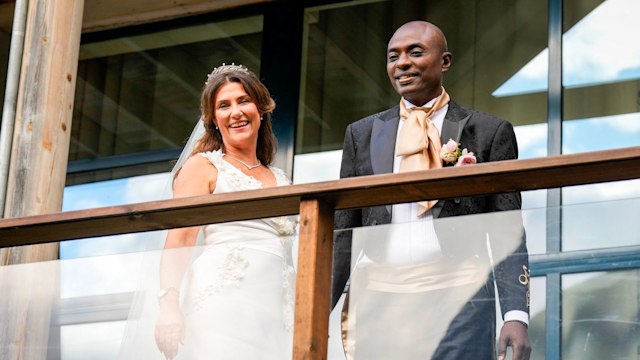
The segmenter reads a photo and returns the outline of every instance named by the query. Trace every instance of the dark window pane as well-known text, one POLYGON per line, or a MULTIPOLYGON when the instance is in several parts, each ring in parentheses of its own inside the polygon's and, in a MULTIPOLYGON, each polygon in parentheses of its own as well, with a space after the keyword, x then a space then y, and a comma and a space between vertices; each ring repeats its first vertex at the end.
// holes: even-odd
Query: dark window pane
POLYGON ((296 154, 341 149, 346 125, 360 118, 378 112, 398 103, 400 98, 391 87, 386 72, 385 56, 387 43, 396 28, 405 22, 416 19, 427 19, 440 27, 447 37, 449 49, 453 54, 453 66, 445 76, 444 84, 453 99, 464 106, 495 114, 521 126, 530 125, 517 135, 530 148, 524 149, 525 157, 546 156, 546 132, 547 24, 547 2, 529 1, 497 1, 477 3, 441 1, 388 1, 341 4, 308 9, 305 18, 306 37, 304 47, 300 113, 297 138, 296 154), (536 65, 537 87, 521 70, 532 61, 536 65))
MULTIPOLYGON (((189 135, 199 117, 199 98, 201 89, 212 68, 223 63, 239 62, 259 74, 262 33, 262 15, 248 18, 196 25, 184 28, 82 44, 80 54, 69 160, 82 160, 168 149, 180 148, 189 135)), ((158 171, 168 171, 166 162, 157 167, 138 167, 116 173, 108 171, 96 175, 95 180, 137 175, 158 171)), ((77 179, 70 179, 70 183, 92 181, 91 175, 74 175, 77 179)))

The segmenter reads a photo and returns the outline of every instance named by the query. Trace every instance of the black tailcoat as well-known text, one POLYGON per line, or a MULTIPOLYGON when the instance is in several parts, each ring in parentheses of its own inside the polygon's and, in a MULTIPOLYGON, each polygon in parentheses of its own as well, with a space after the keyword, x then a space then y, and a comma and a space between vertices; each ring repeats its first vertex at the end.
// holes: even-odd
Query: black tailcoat
MULTIPOLYGON (((399 121, 399 105, 354 122, 346 128, 340 177, 344 178, 389 173, 393 172, 394 151, 399 121)), ((517 144, 512 125, 508 122, 491 115, 464 108, 451 100, 443 124, 441 136, 443 145, 451 138, 475 154, 478 163, 517 159, 517 144)), ((528 286, 520 281, 528 268, 528 258, 521 216, 518 211, 506 213, 507 217, 495 221, 489 220, 486 225, 493 252, 499 252, 502 244, 516 244, 516 250, 504 255, 505 260, 495 265, 494 274, 499 293, 502 314, 514 309, 528 312, 528 286)), ((505 194, 447 199, 439 201, 432 210, 434 218, 439 219, 455 216, 497 212, 521 209, 521 193, 505 193, 505 194)), ((464 225, 464 221, 445 221, 439 220, 434 223, 440 246, 445 256, 463 259, 470 255, 486 254, 486 233, 470 232, 464 225)), ((336 303, 346 284, 349 274, 351 255, 351 231, 338 231, 334 243, 334 258, 332 308, 336 303)), ((391 206, 379 206, 356 210, 340 211, 336 214, 336 229, 347 229, 360 226, 372 226, 391 223, 391 206)), ((493 300, 493 277, 487 291, 493 300)), ((375 258, 375 248, 367 254, 375 258)))

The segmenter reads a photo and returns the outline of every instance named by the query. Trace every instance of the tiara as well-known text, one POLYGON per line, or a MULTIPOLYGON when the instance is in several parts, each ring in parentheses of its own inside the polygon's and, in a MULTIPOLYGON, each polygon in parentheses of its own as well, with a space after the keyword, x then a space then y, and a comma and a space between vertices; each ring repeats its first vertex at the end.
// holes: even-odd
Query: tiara
POLYGON ((250 74, 250 72, 248 68, 242 65, 237 65, 232 62, 229 66, 224 63, 220 66, 214 68, 212 72, 208 75, 207 80, 205 83, 205 86, 213 76, 239 72, 250 74))

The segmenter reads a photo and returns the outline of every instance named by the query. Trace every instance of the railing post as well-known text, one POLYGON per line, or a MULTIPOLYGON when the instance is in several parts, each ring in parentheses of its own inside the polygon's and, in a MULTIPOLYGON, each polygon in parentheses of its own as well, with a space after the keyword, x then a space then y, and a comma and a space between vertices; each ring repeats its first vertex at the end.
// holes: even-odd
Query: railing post
POLYGON ((330 305, 333 236, 334 206, 320 199, 303 199, 300 204, 300 220, 297 281, 296 282, 296 292, 293 359, 298 360, 305 359, 322 360, 327 358, 328 336, 328 328, 330 305))

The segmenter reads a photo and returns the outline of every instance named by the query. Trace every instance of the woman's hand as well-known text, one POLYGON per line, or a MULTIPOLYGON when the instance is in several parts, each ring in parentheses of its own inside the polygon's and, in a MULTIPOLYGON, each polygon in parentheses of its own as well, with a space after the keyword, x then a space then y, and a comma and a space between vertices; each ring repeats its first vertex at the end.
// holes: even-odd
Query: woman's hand
POLYGON ((158 348, 165 357, 170 360, 176 357, 179 347, 183 343, 185 332, 185 326, 183 313, 177 303, 170 303, 168 304, 161 304, 158 318, 155 329, 155 338, 158 348))

